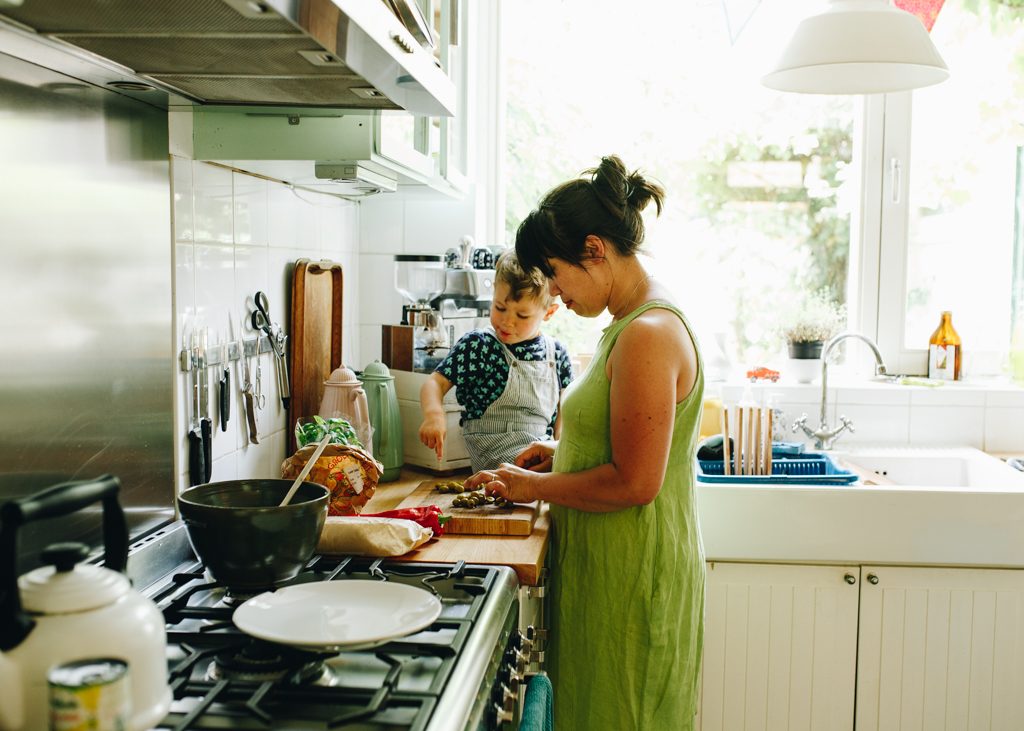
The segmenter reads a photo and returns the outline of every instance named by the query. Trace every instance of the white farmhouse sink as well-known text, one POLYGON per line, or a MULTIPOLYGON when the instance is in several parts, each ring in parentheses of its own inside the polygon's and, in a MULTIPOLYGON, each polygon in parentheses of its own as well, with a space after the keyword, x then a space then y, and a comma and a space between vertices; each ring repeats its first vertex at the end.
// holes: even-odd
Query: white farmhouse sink
POLYGON ((878 477, 878 484, 891 484, 902 487, 956 488, 983 491, 1024 491, 1024 473, 1009 466, 1001 460, 972 447, 855 447, 848 450, 835 450, 832 455, 848 465, 859 467, 863 473, 875 473, 878 477))

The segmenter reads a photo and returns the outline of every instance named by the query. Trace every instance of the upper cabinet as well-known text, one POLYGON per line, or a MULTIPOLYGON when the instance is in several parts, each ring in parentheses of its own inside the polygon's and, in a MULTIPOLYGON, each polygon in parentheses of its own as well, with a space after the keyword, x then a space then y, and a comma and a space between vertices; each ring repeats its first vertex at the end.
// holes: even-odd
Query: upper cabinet
POLYGON ((468 73, 469 64, 468 17, 471 7, 465 0, 422 0, 418 6, 430 25, 430 31, 435 43, 433 52, 435 61, 453 85, 456 114, 448 116, 430 114, 384 113, 381 118, 381 153, 409 170, 436 188, 453 193, 464 191, 467 185, 469 136, 468 131, 469 106, 468 73))

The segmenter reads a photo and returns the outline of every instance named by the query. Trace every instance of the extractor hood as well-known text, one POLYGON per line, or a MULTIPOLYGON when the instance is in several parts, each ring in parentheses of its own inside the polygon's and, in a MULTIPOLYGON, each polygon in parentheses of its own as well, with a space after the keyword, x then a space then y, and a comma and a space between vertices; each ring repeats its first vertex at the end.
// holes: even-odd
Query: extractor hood
POLYGON ((199 104, 293 106, 362 109, 401 109, 428 116, 452 116, 455 112, 455 89, 432 55, 383 0, 174 0, 170 2, 142 0, 0 0, 0 20, 122 66, 135 77, 199 104))

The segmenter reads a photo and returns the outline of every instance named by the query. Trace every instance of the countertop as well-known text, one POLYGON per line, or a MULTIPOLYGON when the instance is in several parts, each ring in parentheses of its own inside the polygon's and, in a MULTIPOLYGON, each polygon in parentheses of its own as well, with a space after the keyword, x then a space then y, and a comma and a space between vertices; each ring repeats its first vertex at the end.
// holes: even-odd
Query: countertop
MULTIPOLYGON (((550 521, 546 506, 538 517, 532 534, 528 536, 503 536, 445 535, 397 559, 402 561, 423 562, 451 562, 462 560, 470 563, 511 566, 516 572, 522 585, 539 585, 547 549, 550 521)), ((364 508, 365 513, 380 512, 393 509, 424 480, 442 478, 434 473, 406 466, 397 480, 378 484, 374 495, 364 508)), ((467 470, 444 476, 458 479, 471 473, 467 470)))

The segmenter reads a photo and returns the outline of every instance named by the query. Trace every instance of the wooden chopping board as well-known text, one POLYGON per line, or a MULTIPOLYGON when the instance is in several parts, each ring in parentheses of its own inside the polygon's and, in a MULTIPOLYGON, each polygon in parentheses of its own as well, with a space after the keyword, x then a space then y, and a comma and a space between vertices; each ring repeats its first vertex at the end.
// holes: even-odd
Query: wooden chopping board
POLYGON ((343 280, 341 264, 325 260, 298 259, 295 264, 292 283, 290 335, 290 380, 291 400, 289 405, 288 438, 288 455, 296 451, 294 424, 298 418, 317 415, 323 394, 323 383, 342 362, 342 308, 343 280))
POLYGON ((431 505, 437 505, 445 516, 451 516, 444 526, 445 534, 496 535, 527 536, 532 533, 538 512, 538 503, 518 504, 510 509, 500 509, 490 505, 481 506, 474 508, 454 508, 451 503, 459 495, 434 491, 434 486, 449 481, 442 479, 424 481, 398 505, 398 509, 431 505))

